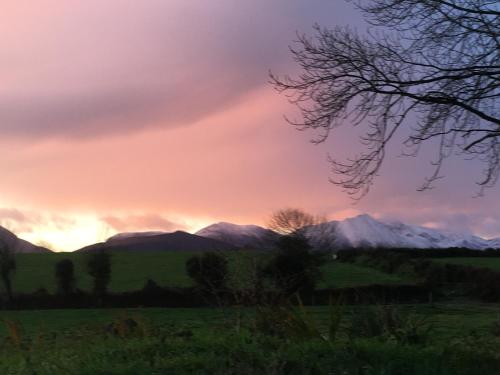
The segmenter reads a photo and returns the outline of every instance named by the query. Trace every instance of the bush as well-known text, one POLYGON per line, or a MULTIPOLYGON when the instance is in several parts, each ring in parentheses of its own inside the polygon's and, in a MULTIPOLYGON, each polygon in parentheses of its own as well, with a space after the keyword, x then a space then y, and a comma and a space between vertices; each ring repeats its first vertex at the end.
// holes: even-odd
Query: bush
POLYGON ((228 262, 226 258, 219 254, 211 252, 207 252, 200 256, 195 256, 187 260, 186 265, 186 270, 188 274, 194 281, 199 288, 206 292, 217 294, 226 290, 226 287, 228 279, 228 262))
POLYGON ((269 278, 286 298, 298 292, 309 292, 314 290, 316 283, 321 277, 321 272, 320 267, 324 262, 324 256, 322 253, 313 251, 311 246, 305 237, 298 235, 289 235, 280 237, 277 243, 277 253, 263 270, 264 275, 269 278))
POLYGON ((354 337, 365 337, 370 338, 377 337, 385 341, 394 341, 400 344, 423 344, 427 341, 432 330, 432 326, 427 323, 426 319, 411 313, 404 313, 399 309, 391 305, 381 305, 379 306, 372 306, 361 308, 355 312, 351 318, 351 323, 349 329, 350 335, 354 337))

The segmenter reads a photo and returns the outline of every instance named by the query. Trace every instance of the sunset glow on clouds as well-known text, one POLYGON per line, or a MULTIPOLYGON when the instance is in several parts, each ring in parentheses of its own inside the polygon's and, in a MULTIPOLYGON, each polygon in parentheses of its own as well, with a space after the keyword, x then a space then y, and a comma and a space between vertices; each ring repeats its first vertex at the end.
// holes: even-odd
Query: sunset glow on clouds
POLYGON ((0 167, 3 173, 0 189, 0 223, 29 241, 48 243, 56 250, 73 250, 121 231, 158 230, 196 230, 215 221, 264 224, 269 213, 279 208, 291 206, 339 219, 365 212, 381 217, 495 236, 500 235, 499 188, 489 190, 485 198, 471 198, 476 190, 472 179, 479 173, 472 165, 455 159, 445 166, 447 177, 434 190, 418 194, 415 190, 431 170, 432 156, 424 151, 420 158, 397 158, 402 149, 397 143, 371 193, 355 207, 347 196, 328 182, 329 168, 325 155, 353 155, 360 145, 354 133, 342 129, 326 144, 314 147, 308 141, 314 134, 300 133, 284 123, 283 114, 293 115, 296 111, 267 84, 269 68, 279 73, 296 71, 287 48, 299 31, 309 32, 314 22, 330 26, 349 23, 363 27, 351 5, 336 1, 255 1, 251 2, 217 1, 70 1, 45 0, 8 2, 0 16, 0 167))

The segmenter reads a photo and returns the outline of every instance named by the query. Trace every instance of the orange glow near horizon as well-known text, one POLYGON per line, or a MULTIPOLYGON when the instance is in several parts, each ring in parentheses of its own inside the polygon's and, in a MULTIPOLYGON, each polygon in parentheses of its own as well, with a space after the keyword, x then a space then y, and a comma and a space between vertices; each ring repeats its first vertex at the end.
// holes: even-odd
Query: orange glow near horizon
MULTIPOLYGON (((63 228, 58 228, 53 225, 40 225, 27 232, 17 232, 16 234, 21 238, 31 242, 31 243, 46 247, 54 251, 59 252, 73 251, 91 244, 104 241, 108 238, 116 234, 121 232, 97 217, 86 215, 75 215, 69 217, 73 223, 63 228)), ((135 231, 149 231, 153 230, 166 231, 183 230, 192 233, 214 222, 203 219, 186 219, 183 226, 179 228, 141 227, 137 227, 135 231)))

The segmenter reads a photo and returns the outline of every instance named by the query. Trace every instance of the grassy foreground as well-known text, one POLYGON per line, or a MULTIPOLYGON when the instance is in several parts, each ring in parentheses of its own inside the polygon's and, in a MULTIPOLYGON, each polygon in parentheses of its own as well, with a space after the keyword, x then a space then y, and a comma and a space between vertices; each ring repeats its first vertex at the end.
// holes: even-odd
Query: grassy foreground
MULTIPOLYGON (((406 343, 389 336, 363 337, 349 335, 353 319, 363 307, 346 307, 339 334, 332 340, 326 340, 323 336, 306 334, 281 336, 270 334, 265 330, 255 328, 254 322, 255 312, 246 311, 242 325, 235 325, 236 310, 226 311, 211 309, 147 309, 122 311, 116 310, 85 310, 1 312, 0 317, 5 322, 0 333, 0 374, 219 374, 333 374, 354 375, 363 374, 448 375, 497 374, 500 369, 499 339, 491 328, 500 309, 498 305, 463 305, 407 306, 403 308, 413 310, 417 317, 427 316, 434 327, 425 343, 406 343), (130 317, 139 324, 131 328, 126 323, 130 317)), ((309 318, 324 329, 328 319, 328 307, 309 309, 309 318)))
MULTIPOLYGON (((116 253, 112 255, 112 271, 110 287, 111 292, 124 292, 142 288, 148 279, 152 279, 161 286, 168 287, 180 287, 191 286, 192 282, 185 271, 185 261, 196 253, 184 252, 147 252, 137 253, 132 252, 128 253, 116 253)), ((61 260, 67 258, 74 262, 77 281, 77 286, 83 290, 91 290, 91 279, 85 271, 86 254, 78 253, 56 253, 52 254, 17 254, 17 270, 13 279, 13 286, 16 293, 22 292, 29 293, 43 287, 52 293, 55 289, 54 268, 56 263, 61 260)), ((414 282, 411 278, 382 272, 375 269, 358 265, 331 261, 323 266, 324 278, 318 286, 320 288, 336 288, 377 284, 405 284, 414 282)), ((247 252, 236 252, 228 254, 232 266, 248 261, 251 256, 266 256, 262 254, 247 252)))
MULTIPOLYGON (((203 308, 132 308, 130 309, 80 309, 0 311, 0 335, 8 335, 6 321, 12 321, 19 325, 27 336, 32 336, 42 333, 48 333, 52 334, 69 330, 85 328, 92 329, 99 329, 123 316, 137 317, 147 325, 152 327, 156 326, 171 325, 193 329, 223 325, 227 320, 232 318, 239 310, 235 308, 231 309, 203 308)), ((496 323, 500 323, 500 305, 464 301, 460 303, 453 303, 406 305, 400 305, 398 309, 414 314, 423 318, 433 327, 435 340, 445 340, 466 333, 476 333, 487 336, 491 327, 496 323)), ((325 326, 329 316, 329 307, 325 306, 306 307, 313 320, 325 326)), ((345 318, 352 316, 365 307, 361 306, 349 306, 344 309, 345 318)), ((248 317, 253 317, 253 309, 243 309, 243 314, 248 317)))

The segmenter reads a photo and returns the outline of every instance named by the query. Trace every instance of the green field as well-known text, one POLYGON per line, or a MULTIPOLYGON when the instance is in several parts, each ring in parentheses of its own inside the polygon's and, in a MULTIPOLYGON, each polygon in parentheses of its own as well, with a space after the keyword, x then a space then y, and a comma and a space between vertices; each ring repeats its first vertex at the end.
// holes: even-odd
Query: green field
MULTIPOLYGON (((303 307, 286 305, 255 308, 157 308, 0 311, 0 374, 128 374, 304 374, 467 375, 500 373, 500 304, 487 304, 465 300, 435 304, 361 305, 303 307), (339 322, 331 331, 333 321, 339 322)), ((191 281, 185 271, 185 261, 195 253, 175 252, 131 253, 112 254, 112 278, 110 289, 117 292, 140 289, 149 278, 163 286, 191 286, 191 281)), ((15 292, 31 292, 41 287, 54 292, 54 266, 58 260, 71 258, 75 264, 78 287, 88 290, 92 281, 85 271, 86 254, 60 254, 22 254, 18 255, 14 286, 15 292)), ((323 278, 318 288, 349 287, 373 284, 406 284, 415 282, 410 273, 390 274, 359 264, 330 261, 323 266, 323 278)), ((266 261, 266 254, 251 252, 228 253, 229 264, 237 278, 244 278, 254 261, 266 261)), ((462 261, 468 264, 489 259, 453 259, 445 261, 462 261)))
POLYGON ((442 263, 464 265, 478 267, 490 268, 491 269, 500 272, 500 258, 496 257, 459 257, 455 258, 444 258, 432 259, 435 261, 442 263))
MULTIPOLYGON (((499 340, 493 328, 498 319, 499 305, 469 304, 398 306, 399 310, 409 312, 418 318, 426 317, 425 343, 403 343, 396 337, 382 335, 375 337, 349 336, 354 316, 361 313, 362 306, 345 306, 341 315, 340 330, 332 339, 308 330, 291 331, 288 337, 277 336, 254 325, 255 311, 246 309, 240 324, 236 324, 237 310, 197 309, 61 310, 0 312, 0 356, 0 374, 93 374, 272 374, 317 374, 454 375, 497 374, 500 369, 499 340), (139 324, 133 329, 125 329, 123 323, 130 318, 139 324)), ((302 321, 309 327, 318 327, 323 333, 329 321, 327 307, 315 307, 300 311, 308 318, 302 321)), ((403 328, 413 337, 412 327, 404 324, 403 328)))
MULTIPOLYGON (((196 253, 185 252, 145 252, 141 253, 128 252, 112 254, 112 272, 110 286, 110 290, 114 292, 121 292, 141 289, 149 278, 162 286, 181 287, 192 286, 191 281, 185 271, 185 261, 196 253)), ((51 292, 55 291, 54 269, 56 262, 67 257, 74 262, 78 288, 89 291, 91 284, 91 279, 85 271, 86 254, 78 253, 55 253, 53 254, 18 254, 17 259, 17 270, 13 279, 14 292, 33 292, 42 287, 51 292)), ((382 272, 371 268, 358 265, 331 261, 323 266, 323 278, 318 287, 329 288, 334 288, 358 286, 373 284, 401 284, 414 282, 411 278, 382 272)), ((250 258, 256 256, 264 256, 254 253, 230 253, 230 267, 245 267, 250 258)))
MULTIPOLYGON (((238 312, 250 319, 254 314, 254 310, 249 308, 241 310, 234 308, 221 309, 217 308, 139 308, 115 309, 80 309, 44 310, 0 311, 0 336, 7 334, 5 321, 15 321, 21 326, 27 335, 63 331, 84 328, 96 329, 103 328, 117 319, 124 316, 136 318, 140 320, 150 327, 161 326, 174 326, 191 329, 201 329, 223 325, 238 312)), ((466 333, 475 332, 482 335, 491 335, 488 331, 493 323, 500 322, 500 304, 483 304, 475 302, 450 303, 409 305, 399 305, 398 310, 424 317, 436 333, 435 339, 439 341, 449 339, 466 333)), ((305 307, 315 322, 327 324, 330 308, 326 306, 305 307)), ((364 308, 363 306, 345 306, 344 315, 346 319, 364 308)))

